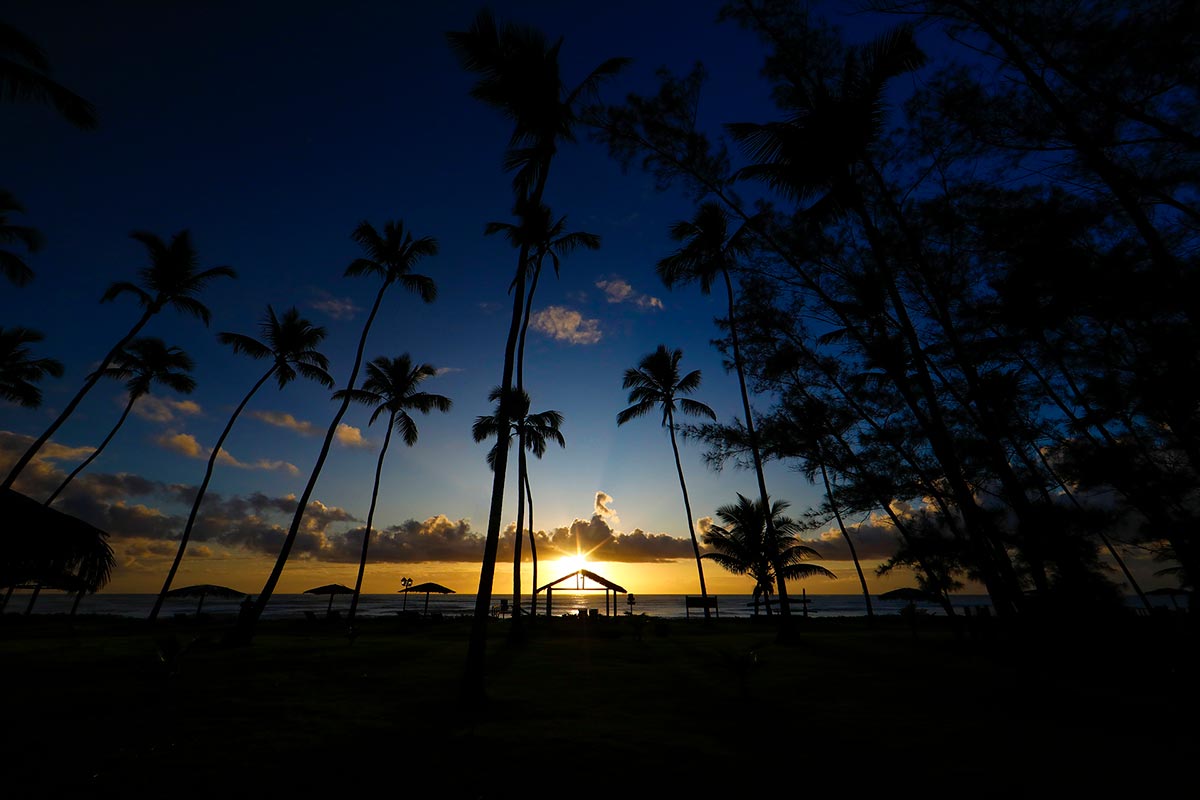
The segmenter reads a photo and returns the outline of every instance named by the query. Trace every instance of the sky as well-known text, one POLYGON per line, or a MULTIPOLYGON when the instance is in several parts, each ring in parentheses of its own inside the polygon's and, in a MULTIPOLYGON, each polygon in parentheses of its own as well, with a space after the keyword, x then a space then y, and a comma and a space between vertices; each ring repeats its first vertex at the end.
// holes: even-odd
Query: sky
MULTIPOLYGON (((54 417, 141 312, 131 296, 98 303, 110 282, 133 279, 148 259, 131 231, 148 231, 165 239, 189 230, 204 268, 229 264, 239 277, 215 281, 200 298, 212 311, 211 325, 164 310, 141 333, 183 348, 195 361, 196 390, 186 397, 158 388, 141 400, 116 438, 55 504, 108 530, 119 562, 106 592, 154 592, 160 588, 208 454, 231 412, 266 367, 218 343, 217 332, 256 333, 268 303, 279 313, 292 306, 329 332, 323 346, 339 388, 345 385, 376 279, 343 277, 344 267, 362 254, 349 235, 360 222, 401 221, 414 235, 435 237, 440 251, 416 268, 438 283, 436 303, 391 288, 368 339, 366 358, 407 354, 440 370, 422 386, 454 401, 450 413, 416 417, 420 440, 410 449, 394 438, 384 465, 365 593, 395 592, 401 575, 475 593, 491 488, 485 445, 472 442, 471 423, 492 410, 486 395, 500 380, 515 254, 501 238, 483 235, 489 221, 510 221, 511 188, 501 163, 510 127, 497 113, 468 97, 473 78, 457 65, 444 33, 466 28, 480 7, 474 3, 132 2, 12 2, 3 17, 47 50, 55 78, 97 106, 100 128, 81 133, 44 106, 8 103, 1 107, 5 184, 27 211, 9 220, 39 228, 47 245, 27 259, 37 276, 30 286, 0 290, 0 325, 30 327, 46 334, 36 353, 63 361, 65 377, 45 380, 41 409, 0 406, 0 463, 9 464, 54 417)), ((567 446, 530 463, 537 527, 544 534, 539 583, 555 579, 567 565, 550 559, 592 549, 591 568, 636 593, 699 593, 670 441, 655 415, 617 427, 615 414, 628 405, 622 374, 660 344, 683 350, 682 368, 704 374, 697 394, 726 423, 742 415, 735 377, 712 344, 725 299, 692 286, 667 290, 655 276, 655 263, 674 249, 667 228, 694 210, 683 192, 657 192, 650 176, 621 167, 583 133, 554 162, 545 198, 571 229, 599 235, 602 248, 574 253, 540 283, 525 360, 534 411, 559 410, 567 446)), ((629 56, 633 64, 601 90, 606 102, 653 90, 658 67, 684 72, 700 59, 711 74, 701 106, 701 124, 774 119, 757 40, 734 25, 715 21, 719 2, 576 2, 491 3, 495 16, 563 37, 561 72, 572 85, 608 57, 629 56)), ((280 391, 270 383, 252 400, 227 441, 175 585, 218 582, 255 595, 266 578, 337 406, 318 385, 299 380, 280 391)), ((369 409, 352 407, 321 475, 299 540, 276 591, 288 593, 331 581, 353 585, 384 422, 369 427, 369 409)), ((93 390, 16 486, 42 500, 115 424, 126 398, 122 383, 106 380, 93 390)), ((683 467, 699 531, 720 506, 757 493, 752 473, 729 466, 719 472, 705 464, 702 444, 681 441, 683 467)), ((806 583, 809 593, 859 592, 848 550, 831 529, 806 532, 838 579, 806 583)), ((799 516, 821 497, 802 475, 772 463, 767 487, 799 516)), ((856 520, 867 569, 890 555, 894 540, 871 520, 856 520)), ((753 582, 704 564, 710 593, 749 593, 753 582)), ((502 552, 494 588, 511 589, 511 563, 502 552)), ((511 471, 504 525, 515 522, 515 471, 511 471)), ((871 581, 874 592, 913 582, 902 575, 871 581)))

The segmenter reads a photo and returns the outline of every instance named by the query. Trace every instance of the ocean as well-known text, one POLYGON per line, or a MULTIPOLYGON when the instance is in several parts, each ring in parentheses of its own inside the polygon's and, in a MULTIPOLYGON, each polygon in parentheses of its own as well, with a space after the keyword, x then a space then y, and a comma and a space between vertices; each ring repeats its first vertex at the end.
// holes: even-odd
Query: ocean
MULTIPOLYGON (((147 617, 156 598, 151 594, 118 594, 102 592, 82 598, 77 613, 129 617, 147 617)), ((702 610, 685 608, 685 594, 637 595, 631 607, 625 595, 618 596, 615 613, 623 615, 627 612, 662 618, 683 618, 687 616, 703 616, 702 610)), ((426 610, 426 595, 409 594, 407 601, 400 594, 365 594, 360 599, 357 614, 364 617, 388 617, 404 610, 422 613, 426 610)), ((263 619, 300 618, 308 611, 322 615, 330 606, 329 597, 303 594, 274 594, 264 613, 263 619)), ((808 613, 820 617, 866 616, 866 604, 862 595, 818 595, 808 594, 808 613)), ((585 609, 605 614, 605 600, 603 592, 554 591, 552 611, 555 615, 574 615, 585 609)), ((443 595, 433 594, 428 597, 428 613, 446 616, 470 616, 474 609, 475 595, 457 594, 443 595)), ((69 614, 75 596, 59 591, 42 591, 34 607, 32 614, 69 614)), ((717 595, 717 612, 721 618, 749 617, 753 614, 752 597, 748 595, 717 595)), ((170 598, 164 605, 161 615, 195 614, 198 604, 198 599, 170 598)), ((238 613, 239 601, 208 598, 203 602, 203 611, 217 615, 238 613)), ((882 615, 896 615, 907 604, 902 601, 881 601, 872 597, 873 612, 882 615)), ((955 595, 955 608, 990 606, 986 595, 955 595)), ((30 592, 14 593, 4 610, 6 614, 24 613, 30 592)), ((338 595, 333 598, 332 608, 344 614, 349 607, 349 595, 338 595)), ((917 603, 918 608, 935 615, 944 614, 943 608, 935 604, 917 603)), ((801 594, 791 597, 793 613, 802 613, 801 594)), ((545 614, 545 595, 539 599, 538 615, 545 614)), ((503 596, 493 595, 493 605, 498 605, 503 596)), ((527 609, 529 600, 527 595, 522 606, 527 609)))

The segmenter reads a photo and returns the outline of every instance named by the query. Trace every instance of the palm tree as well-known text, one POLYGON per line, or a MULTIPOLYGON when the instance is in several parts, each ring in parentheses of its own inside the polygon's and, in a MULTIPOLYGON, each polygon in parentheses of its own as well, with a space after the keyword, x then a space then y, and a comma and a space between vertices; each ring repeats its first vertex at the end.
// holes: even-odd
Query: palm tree
MULTIPOLYGON (((195 381, 187 374, 195 365, 188 355, 178 347, 168 347, 161 339, 147 337, 134 340, 112 360, 111 365, 105 369, 103 377, 125 379, 129 397, 125 407, 117 422, 95 450, 70 473, 44 502, 49 507, 67 485, 99 456, 123 425, 137 400, 150 392, 153 384, 159 383, 185 395, 195 389, 195 381)), ((30 614, 40 594, 42 584, 38 583, 32 592, 25 613, 30 614)), ((86 590, 86 582, 80 582, 78 588, 79 593, 86 590)), ((69 585, 72 579, 66 578, 69 585)))
POLYGON ((815 550, 801 543, 797 523, 782 514, 790 505, 785 501, 773 501, 769 515, 765 513, 766 505, 760 501, 752 501, 739 493, 737 503, 722 506, 715 511, 723 525, 713 525, 704 536, 704 543, 714 549, 701 556, 713 561, 733 574, 750 576, 755 582, 755 614, 760 596, 765 598, 768 616, 770 612, 770 597, 773 585, 778 583, 779 573, 784 573, 788 581, 817 576, 835 578, 835 574, 823 567, 805 561, 820 556, 815 550))
POLYGON ((683 351, 676 349, 672 351, 660 344, 655 352, 644 357, 636 368, 626 369, 622 388, 630 389, 628 400, 632 405, 617 414, 617 426, 648 414, 657 408, 662 410, 662 425, 668 429, 683 497, 689 533, 693 544, 706 620, 710 618, 699 543, 696 536, 691 509, 677 444, 675 417, 677 401, 679 411, 689 415, 716 420, 716 415, 710 407, 700 402, 677 396, 694 392, 702 382, 699 369, 680 377, 679 366, 683 351))
POLYGON ((408 411, 412 410, 427 414, 434 410, 449 412, 453 402, 445 396, 418 391, 421 382, 437 374, 436 368, 427 363, 414 366, 409 354, 405 353, 395 360, 380 356, 366 365, 367 377, 360 388, 340 391, 334 394, 335 400, 347 396, 355 402, 376 406, 368 424, 372 424, 386 411, 388 415, 388 424, 376 469, 372 496, 365 528, 359 569, 348 615, 349 623, 353 623, 362 585, 383 463, 393 430, 401 434, 406 445, 413 446, 418 438, 418 428, 408 411))
MULTIPOLYGON (((658 262, 657 273, 667 288, 695 281, 699 283, 702 294, 708 295, 717 276, 722 277, 727 293, 728 320, 733 357, 742 401, 748 443, 758 484, 760 502, 766 504, 768 496, 762 457, 749 398, 736 321, 734 294, 730 272, 737 268, 737 262, 751 251, 751 243, 748 225, 743 225, 735 233, 729 234, 729 217, 718 202, 708 201, 701 205, 693 219, 675 223, 670 230, 671 239, 684 244, 681 248, 658 262)), ((784 572, 777 573, 781 615, 785 617, 791 615, 784 572)), ((769 515, 766 522, 769 527, 774 523, 769 515)))
POLYGON ((51 66, 42 48, 34 41, 9 24, 0 23, 0 97, 6 100, 29 101, 51 104, 69 122, 81 130, 91 130, 97 126, 95 109, 90 103, 67 89, 50 78, 51 66))
POLYGON ((42 392, 34 383, 48 375, 60 378, 63 373, 63 364, 52 358, 34 358, 28 346, 45 338, 40 332, 21 327, 6 328, 0 327, 0 397, 27 408, 38 408, 42 401, 42 392))
MULTIPOLYGON (((413 269, 422 258, 435 255, 438 251, 437 241, 431 237, 414 238, 401 221, 386 221, 382 233, 364 220, 354 230, 352 237, 364 251, 367 257, 355 259, 344 271, 348 277, 369 275, 383 279, 361 333, 353 365, 346 386, 347 390, 353 390, 361 365, 368 335, 388 287, 397 284, 417 294, 427 303, 433 302, 438 294, 435 282, 427 276, 414 273, 413 269)), ((297 536, 310 498, 330 449, 338 427, 351 402, 351 394, 347 392, 341 395, 341 402, 327 430, 319 455, 300 498, 287 534, 268 580, 249 612, 239 617, 238 628, 233 637, 237 641, 247 642, 252 638, 254 627, 270 599, 281 575, 297 536)))
POLYGON ((560 430, 565 418, 560 412, 553 410, 530 414, 531 399, 527 392, 510 393, 510 406, 506 414, 502 407, 502 390, 496 386, 489 395, 489 400, 497 402, 496 414, 477 417, 472 429, 473 441, 480 442, 493 437, 497 439, 487 456, 488 465, 495 471, 502 449, 507 450, 507 445, 500 440, 517 436, 521 444, 519 451, 519 475, 524 477, 518 488, 518 508, 514 548, 514 570, 513 587, 514 629, 520 629, 519 614, 521 589, 520 572, 522 541, 524 533, 524 510, 527 493, 530 512, 531 528, 530 532, 531 552, 533 559, 533 585, 536 592, 536 549, 532 527, 532 497, 527 478, 526 451, 531 452, 539 459, 544 455, 548 442, 554 442, 565 448, 565 440, 560 430))
POLYGON ((110 365, 104 369, 101 377, 125 380, 128 393, 128 400, 118 421, 96 449, 65 478, 43 504, 49 506, 72 480, 95 460, 110 442, 126 420, 137 400, 150 392, 154 384, 160 384, 182 394, 190 394, 195 388, 195 380, 188 374, 194 367, 194 362, 181 348, 167 345, 163 340, 153 337, 144 337, 133 341, 113 359, 110 365))
MULTIPOLYGON (((571 91, 562 84, 558 61, 561 40, 551 45, 540 30, 511 24, 499 25, 489 11, 481 10, 467 30, 447 33, 448 42, 465 69, 479 76, 470 95, 500 111, 514 123, 504 168, 513 172, 517 214, 540 207, 552 160, 560 141, 573 141, 580 103, 593 96, 602 81, 614 75, 628 63, 628 59, 610 59, 602 63, 571 91)), ((474 700, 484 698, 484 663, 487 628, 502 515, 509 437, 501 437, 490 502, 488 526, 463 683, 464 692, 474 700)), ((500 389, 505 397, 511 390, 531 246, 521 244, 513 290, 513 308, 507 337, 500 389)), ((507 418, 500 427, 507 428, 507 418)))
POLYGON ((101 378, 110 364, 154 316, 167 306, 199 318, 207 326, 211 315, 209 309, 195 297, 214 279, 220 277, 236 278, 236 272, 230 266, 220 266, 204 270, 198 270, 198 257, 189 232, 185 230, 174 235, 169 245, 155 235, 147 232, 133 232, 131 237, 143 244, 150 258, 150 264, 139 271, 141 286, 125 281, 113 283, 102 296, 101 302, 108 302, 126 293, 133 293, 144 310, 141 317, 104 357, 96 370, 89 374, 83 385, 58 416, 15 463, 0 488, 11 488, 16 479, 36 454, 74 411, 82 400, 101 378))
POLYGON ((232 348, 235 353, 246 355, 256 360, 270 359, 272 364, 253 386, 235 409, 209 455, 204 476, 195 496, 175 557, 149 617, 151 623, 157 618, 174 579, 189 541, 192 530, 223 445, 235 422, 254 395, 273 376, 281 390, 299 375, 329 388, 333 387, 334 381, 328 374, 328 359, 316 349, 326 335, 326 330, 301 317, 294 306, 278 318, 269 304, 266 314, 260 323, 262 341, 243 334, 225 332, 218 334, 218 340, 232 348))
MULTIPOLYGON (((37 252, 43 244, 43 238, 37 230, 28 226, 12 224, 8 222, 8 216, 13 213, 22 213, 26 210, 9 191, 0 188, 0 243, 6 244, 18 243, 31 253, 37 252)), ((18 286, 25 286, 35 277, 33 271, 20 256, 7 250, 0 250, 0 271, 9 281, 18 286)))

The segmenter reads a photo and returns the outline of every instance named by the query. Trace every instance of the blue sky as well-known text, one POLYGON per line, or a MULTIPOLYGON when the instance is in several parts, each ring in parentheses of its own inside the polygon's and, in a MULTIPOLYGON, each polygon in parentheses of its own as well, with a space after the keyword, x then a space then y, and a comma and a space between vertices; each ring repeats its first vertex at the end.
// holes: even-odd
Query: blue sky
MULTIPOLYGON (((359 251, 349 235, 360 221, 402 220, 415 235, 436 237, 441 252, 420 266, 440 287, 433 305, 393 288, 369 337, 367 357, 407 353, 446 371, 425 386, 454 400, 453 412, 419 418, 420 440, 411 450, 394 442, 385 464, 377 528, 439 517, 479 534, 486 528, 491 476, 469 429, 500 377, 514 255, 503 239, 482 235, 486 222, 509 219, 511 185, 500 164, 509 129, 503 118, 467 96, 473 79, 457 66, 443 33, 466 27, 479 7, 473 3, 18 3, 10 4, 5 18, 47 49, 56 78, 98 106, 100 129, 79 133, 45 107, 7 104, 0 143, 6 158, 5 185, 28 209, 19 221, 40 228, 48 244, 28 260, 37 275, 31 286, 0 292, 0 322, 38 329, 47 335, 38 352, 65 362, 65 378, 47 381, 41 410, 0 407, 0 429, 18 437, 38 435, 139 312, 131 297, 97 303, 109 282, 133 279, 146 254, 128 233, 141 229, 165 237, 190 229, 204 266, 231 265, 240 277, 215 283, 201 298, 213 311, 211 326, 164 311, 143 332, 184 348, 196 361, 197 390, 186 398, 156 391, 62 502, 83 511, 86 497, 154 518, 140 539, 135 525, 114 532, 121 562, 112 586, 147 591, 161 579, 173 516, 187 512, 164 487, 199 483, 203 453, 264 367, 217 344, 220 330, 254 334, 268 302, 280 311, 292 305, 330 332, 324 348, 341 387, 377 282, 341 276, 359 251), (101 485, 100 477, 141 476, 158 487, 144 495, 101 485)), ((553 450, 531 468, 539 530, 592 520, 598 491, 612 498, 601 518, 613 532, 688 536, 668 440, 654 417, 617 428, 614 415, 627 404, 621 373, 661 343, 684 350, 684 368, 703 370, 702 399, 726 422, 741 413, 735 379, 710 343, 724 300, 689 287, 667 291, 655 277, 654 263, 673 249, 666 229, 693 209, 682 193, 657 193, 650 177, 621 168, 583 135, 556 158, 545 197, 571 228, 600 235, 602 249, 574 254, 540 286, 525 364, 535 410, 556 409, 565 414, 566 451, 553 450)), ((704 123, 772 118, 768 87, 758 76, 762 52, 754 38, 730 24, 717 24, 714 2, 530 2, 492 3, 496 16, 565 37, 561 58, 565 82, 574 83, 607 57, 628 55, 635 63, 602 91, 606 101, 652 90, 658 66, 681 72, 703 59, 711 76, 701 110, 704 123)), ((221 501, 284 498, 302 489, 335 406, 318 386, 297 382, 281 392, 267 386, 253 401, 224 448, 238 463, 219 466, 209 491, 221 501)), ((321 535, 333 537, 365 521, 382 428, 367 426, 368 411, 353 408, 345 419, 367 442, 334 448, 313 497, 335 512, 321 535)), ((751 474, 730 468, 718 475, 703 464, 701 446, 686 444, 683 460, 696 519, 755 489, 751 474)), ((93 447, 116 420, 124 398, 120 384, 102 382, 54 438, 64 449, 93 447)), ((802 477, 776 465, 767 473, 770 490, 802 511, 820 496, 802 477)), ((213 535, 200 556, 238 561, 247 577, 269 568, 269 545, 251 553, 213 535)), ((366 590, 388 591, 402 565, 391 564, 366 590)), ((831 562, 845 591, 855 591, 848 562, 831 562)), ((473 591, 470 564, 456 567, 460 591, 473 591)), ((694 565, 685 560, 668 574, 694 581, 694 565)), ((338 561, 338 581, 352 583, 352 569, 338 561)), ((516 516, 511 481, 505 521, 516 516)), ((70 470, 66 456, 46 468, 70 470)))

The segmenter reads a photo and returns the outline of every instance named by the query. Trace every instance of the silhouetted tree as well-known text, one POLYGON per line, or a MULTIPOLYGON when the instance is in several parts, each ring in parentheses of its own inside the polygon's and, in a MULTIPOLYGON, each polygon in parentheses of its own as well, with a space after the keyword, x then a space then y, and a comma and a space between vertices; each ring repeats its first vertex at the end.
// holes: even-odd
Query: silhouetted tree
POLYGON ((387 413, 388 422, 376 469, 370 506, 365 527, 359 568, 348 614, 349 623, 353 623, 361 591, 383 463, 393 430, 399 432, 407 446, 413 446, 418 438, 418 429, 409 411, 418 411, 425 414, 435 410, 448 413, 453 402, 445 396, 418 391, 419 384, 438 373, 428 362, 415 366, 407 352, 395 359, 380 356, 366 365, 367 376, 360 388, 335 392, 334 399, 341 399, 348 395, 354 402, 376 406, 367 424, 373 424, 382 414, 387 413))
POLYGON ((112 361, 137 335, 152 317, 168 306, 199 319, 208 325, 211 311, 195 297, 214 279, 220 277, 236 277, 235 271, 226 265, 203 270, 198 270, 198 257, 189 232, 185 230, 174 235, 169 245, 152 233, 136 232, 130 235, 145 246, 151 263, 139 271, 140 285, 125 281, 113 283, 102 296, 101 302, 110 301, 125 293, 133 293, 144 310, 141 317, 104 357, 96 370, 89 374, 83 385, 58 416, 16 462, 0 487, 11 488, 16 479, 36 454, 70 416, 82 400, 101 378, 112 361))
POLYGON ((0 327, 0 397, 27 408, 38 408, 42 401, 42 392, 35 384, 46 376, 61 377, 63 370, 62 362, 49 358, 39 358, 34 356, 28 345, 42 341, 44 337, 40 332, 21 327, 6 328, 0 327))
POLYGON ((734 574, 750 576, 755 582, 755 614, 760 595, 764 597, 768 615, 770 611, 772 588, 779 582, 777 573, 784 572, 788 581, 817 576, 836 578, 835 574, 822 566, 806 563, 808 559, 820 557, 816 550, 802 543, 799 537, 800 525, 782 513, 790 506, 786 501, 773 501, 769 515, 765 513, 766 506, 759 501, 752 501, 739 493, 737 503, 724 505, 715 510, 721 525, 712 525, 703 537, 704 544, 714 549, 701 555, 734 574))
POLYGON ((280 389, 300 376, 332 389, 334 382, 327 372, 329 360, 316 349, 327 334, 325 329, 303 318, 295 307, 288 309, 281 318, 277 317, 272 307, 268 305, 266 314, 260 323, 261 340, 243 334, 224 332, 218 335, 219 341, 231 347, 235 353, 245 355, 256 360, 270 359, 272 364, 256 382, 235 409, 209 455, 204 476, 193 500, 174 560, 149 616, 151 623, 157 618, 179 567, 222 448, 236 421, 251 399, 268 380, 274 377, 280 389))
MULTIPOLYGON (((473 438, 477 443, 493 437, 497 440, 486 456, 489 466, 495 471, 501 452, 501 439, 517 436, 522 443, 518 454, 520 475, 527 475, 525 451, 533 452, 539 459, 543 456, 548 442, 555 442, 565 448, 565 440, 560 431, 564 419, 560 412, 553 410, 532 414, 528 411, 532 400, 526 392, 508 394, 508 409, 500 409, 505 402, 501 389, 497 386, 489 395, 489 399, 497 403, 496 413, 478 417, 472 427, 473 438)), ((518 509, 514 543, 514 562, 513 597, 514 616, 519 618, 521 584, 520 577, 522 541, 524 529, 525 492, 529 490, 527 483, 522 483, 518 496, 518 509)), ((520 631, 520 623, 514 621, 514 632, 520 631)), ((529 492, 530 507, 532 512, 531 490, 529 492)), ((536 572, 533 587, 536 592, 536 572)))
MULTIPOLYGON (((467 30, 447 33, 448 41, 463 68, 479 76, 470 95, 503 113, 514 125, 505 159, 505 169, 514 172, 515 212, 518 218, 541 205, 551 163, 561 141, 573 141, 581 103, 589 99, 604 79, 613 76, 627 63, 626 59, 609 59, 590 72, 574 89, 567 89, 562 82, 558 62, 561 40, 551 45, 538 29, 512 24, 499 25, 490 11, 480 11, 467 30)), ((487 626, 490 614, 491 594, 502 519, 508 448, 508 438, 502 436, 494 473, 483 559, 462 690, 476 700, 485 697, 484 664, 487 626)), ((531 252, 529 244, 521 244, 513 287, 513 307, 506 344, 500 387, 502 397, 507 397, 513 388, 513 375, 531 252)), ((507 429, 508 419, 501 419, 500 429, 507 429)), ((499 412, 508 412, 504 402, 499 412)))
POLYGON ((71 124, 82 130, 91 130, 97 126, 95 107, 51 78, 51 65, 43 49, 32 39, 11 25, 0 22, 0 98, 6 101, 43 103, 51 105, 71 124))
MULTIPOLYGON (((25 209, 10 192, 0 189, 0 243, 7 245, 18 242, 30 253, 37 252, 43 244, 43 238, 37 230, 29 226, 12 224, 8 220, 9 215, 15 213, 23 213, 25 209)), ((18 286, 25 286, 35 277, 33 271, 20 255, 5 249, 0 249, 0 271, 12 283, 18 286)))
MULTIPOLYGON (((356 228, 351 237, 364 249, 366 257, 356 259, 346 269, 345 276, 376 276, 382 281, 360 335, 354 362, 346 386, 346 390, 353 390, 361 367, 368 334, 381 306, 385 292, 394 284, 398 284, 421 297, 427 303, 433 302, 438 292, 432 278, 412 272, 420 260, 436 254, 438 250, 437 241, 431 237, 413 238, 400 221, 386 221, 382 233, 364 220, 356 228)), ((341 401, 328 428, 315 464, 301 496, 276 562, 252 609, 240 617, 238 628, 233 637, 235 641, 248 642, 253 636, 254 629, 277 584, 299 531, 310 498, 330 449, 338 427, 352 400, 348 391, 341 395, 341 401)))
POLYGON ((668 430, 683 497, 689 532, 693 546, 706 619, 710 618, 699 543, 696 534, 676 438, 675 412, 678 404, 679 411, 686 415, 716 419, 715 413, 708 405, 679 395, 690 394, 698 388, 701 382, 700 370, 694 370, 681 377, 679 367, 682 350, 670 350, 664 345, 659 345, 656 351, 642 358, 637 367, 626 370, 622 387, 630 390, 628 400, 632 405, 617 414, 618 427, 631 420, 642 417, 657 409, 662 410, 662 426, 668 430))

